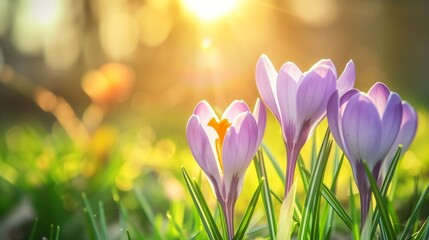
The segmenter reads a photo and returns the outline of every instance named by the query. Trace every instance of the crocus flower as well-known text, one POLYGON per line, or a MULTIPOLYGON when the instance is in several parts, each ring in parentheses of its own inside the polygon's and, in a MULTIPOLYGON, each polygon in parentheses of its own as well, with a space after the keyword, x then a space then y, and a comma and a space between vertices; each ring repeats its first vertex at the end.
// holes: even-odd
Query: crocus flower
POLYGON ((188 143, 195 159, 206 175, 219 202, 226 218, 228 234, 231 240, 234 235, 233 213, 236 200, 241 191, 244 175, 262 140, 265 129, 266 121, 266 111, 264 106, 258 98, 253 114, 244 101, 233 101, 227 108, 220 119, 217 116, 208 102, 202 101, 197 104, 192 115, 188 121, 186 130, 188 143))
POLYGON ((387 86, 382 83, 376 83, 366 94, 357 90, 350 90, 340 98, 338 92, 335 92, 329 100, 327 113, 328 123, 333 136, 337 143, 349 160, 352 167, 355 181, 360 193, 361 211, 361 222, 363 226, 367 216, 371 199, 371 192, 364 169, 363 162, 366 161, 375 178, 379 178, 382 165, 390 151, 396 151, 397 147, 396 142, 409 145, 410 142, 414 133, 407 133, 412 129, 416 128, 417 120, 408 121, 415 118, 415 113, 407 102, 402 103, 400 96, 396 93, 389 90, 387 86))
POLYGON ((337 90, 340 95, 353 88, 355 79, 355 67, 353 62, 349 61, 340 77, 337 79, 337 73, 334 65, 331 60, 320 60, 304 74, 293 62, 287 62, 283 65, 278 73, 271 62, 266 55, 262 55, 259 59, 256 68, 256 81, 258 90, 264 103, 276 117, 280 124, 287 152, 287 176, 285 190, 285 196, 288 193, 293 181, 296 162, 300 151, 320 121, 325 117, 327 105, 330 96, 337 90))

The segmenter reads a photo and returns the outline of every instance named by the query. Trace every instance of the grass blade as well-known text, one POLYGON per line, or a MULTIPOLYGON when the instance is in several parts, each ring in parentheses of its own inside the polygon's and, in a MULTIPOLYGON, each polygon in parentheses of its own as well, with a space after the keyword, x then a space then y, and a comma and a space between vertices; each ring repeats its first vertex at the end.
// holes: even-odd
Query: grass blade
POLYGON ((349 198, 351 215, 352 225, 352 231, 353 239, 356 240, 360 240, 359 224, 358 221, 356 212, 355 201, 352 189, 352 181, 350 178, 349 191, 349 198))
POLYGON ((92 234, 95 239, 101 239, 101 236, 95 220, 95 215, 94 215, 90 204, 85 193, 82 193, 82 196, 84 203, 87 215, 86 218, 86 220, 90 221, 87 224, 87 229, 90 228, 92 234), (89 223, 89 227, 88 225, 89 223))
POLYGON ((403 231, 400 238, 401 240, 406 239, 408 239, 408 235, 412 229, 413 226, 420 212, 420 210, 424 202, 424 201, 428 195, 429 191, 429 187, 426 187, 425 191, 423 193, 419 199, 416 205, 413 209, 411 214, 407 221, 407 222, 403 231))
MULTIPOLYGON (((60 232, 60 226, 57 226, 55 238, 55 240, 59 240, 60 232)), ((107 239, 106 237, 105 239, 107 239)))
POLYGON ((144 195, 138 188, 134 188, 134 191, 138 201, 143 211, 147 217, 149 222, 151 225, 156 238, 159 239, 161 239, 161 234, 156 226, 155 221, 155 216, 149 203, 144 195))
POLYGON ((428 220, 429 222, 429 217, 427 217, 425 221, 422 225, 420 229, 416 234, 416 236, 412 239, 418 240, 429 239, 429 227, 428 220))
POLYGON ((29 238, 29 240, 34 240, 38 224, 38 220, 39 222, 38 218, 35 218, 35 220, 33 224, 31 232, 29 238))
POLYGON ((320 196, 323 180, 324 173, 326 168, 327 162, 332 145, 332 140, 329 140, 329 129, 327 129, 318 157, 315 168, 308 187, 308 191, 305 200, 301 222, 298 235, 298 239, 308 239, 309 232, 314 237, 317 232, 318 224, 316 224, 317 220, 317 215, 314 211, 318 209, 320 201, 320 196))
POLYGON ((395 233, 394 230, 393 225, 390 219, 384 198, 381 194, 378 188, 377 183, 368 166, 366 162, 364 162, 364 168, 372 191, 376 200, 377 206, 379 210, 381 218, 381 222, 380 226, 385 232, 386 236, 390 239, 396 239, 395 233))
POLYGON ((254 194, 253 195, 248 207, 245 213, 244 214, 234 237, 235 240, 242 240, 250 223, 253 214, 257 204, 262 187, 263 186, 264 178, 262 178, 254 194))
POLYGON ((261 144, 263 150, 264 150, 276 171, 277 174, 282 181, 283 185, 285 184, 285 176, 284 171, 277 161, 274 156, 269 149, 265 144, 261 144))
POLYGON ((268 225, 268 229, 270 237, 270 239, 275 239, 275 237, 277 230, 277 224, 274 212, 273 202, 271 197, 269 183, 267 177, 266 171, 265 169, 264 158, 262 150, 258 150, 257 154, 254 159, 254 163, 258 178, 260 179, 264 178, 263 185, 262 194, 262 198, 264 205, 268 225))
POLYGON ((99 202, 99 210, 100 218, 101 234, 103 238, 101 239, 108 239, 107 236, 108 236, 107 229, 107 225, 105 215, 103 204, 102 202, 99 202))
MULTIPOLYGON (((352 220, 346 211, 338 200, 330 189, 324 184, 322 184, 322 195, 329 204, 343 221, 350 230, 352 230, 352 220)), ((303 173, 304 173, 307 179, 310 179, 310 173, 305 169, 303 169, 303 173)))
MULTIPOLYGON (((400 158, 402 149, 402 145, 399 145, 399 146, 392 160, 392 162, 390 166, 389 167, 384 180, 382 184, 381 191, 381 196, 386 197, 388 189, 393 178, 394 173, 396 169, 398 162, 400 158)), ((372 222, 375 223, 379 222, 379 219, 380 215, 378 207, 376 207, 374 211, 373 218, 372 222)), ((374 235, 377 227, 375 225, 372 229, 371 234, 371 239, 374 235)))
POLYGON ((213 217, 205 201, 197 184, 193 181, 191 179, 186 171, 184 167, 182 167, 182 172, 185 179, 186 186, 187 186, 190 193, 195 206, 197 210, 204 227, 210 239, 222 239, 222 235, 221 235, 213 217))

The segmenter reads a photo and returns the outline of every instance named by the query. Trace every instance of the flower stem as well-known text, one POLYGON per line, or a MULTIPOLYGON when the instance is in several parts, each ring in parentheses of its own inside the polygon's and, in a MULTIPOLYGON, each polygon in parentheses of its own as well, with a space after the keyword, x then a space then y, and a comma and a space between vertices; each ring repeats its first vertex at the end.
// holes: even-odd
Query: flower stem
POLYGON ((228 239, 231 240, 233 239, 234 235, 234 203, 230 203, 226 202, 228 203, 221 203, 222 210, 224 214, 226 225, 228 235, 228 239))
POLYGON ((287 149, 287 164, 286 168, 287 173, 286 180, 284 197, 285 199, 292 186, 294 179, 294 174, 296 166, 296 164, 299 152, 295 147, 293 147, 287 149))

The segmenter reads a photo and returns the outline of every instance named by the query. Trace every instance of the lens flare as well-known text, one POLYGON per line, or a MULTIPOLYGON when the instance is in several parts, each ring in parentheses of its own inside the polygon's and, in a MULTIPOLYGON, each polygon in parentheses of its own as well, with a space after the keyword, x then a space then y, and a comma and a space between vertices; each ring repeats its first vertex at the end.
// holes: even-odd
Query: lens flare
POLYGON ((238 4, 238 0, 183 0, 183 3, 187 9, 188 9, 193 13, 199 18, 204 21, 211 21, 218 18, 226 15, 231 12, 236 8, 238 4))

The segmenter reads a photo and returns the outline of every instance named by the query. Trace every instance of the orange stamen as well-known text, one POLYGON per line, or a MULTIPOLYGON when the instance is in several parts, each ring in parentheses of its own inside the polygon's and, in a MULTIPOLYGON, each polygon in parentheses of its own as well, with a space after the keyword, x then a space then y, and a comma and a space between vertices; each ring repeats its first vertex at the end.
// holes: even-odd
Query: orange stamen
POLYGON ((217 133, 219 138, 215 141, 216 146, 216 150, 218 157, 219 164, 222 170, 223 170, 222 157, 222 151, 223 141, 228 128, 232 125, 231 124, 227 119, 223 119, 219 122, 214 118, 212 118, 207 125, 213 128, 217 133))

